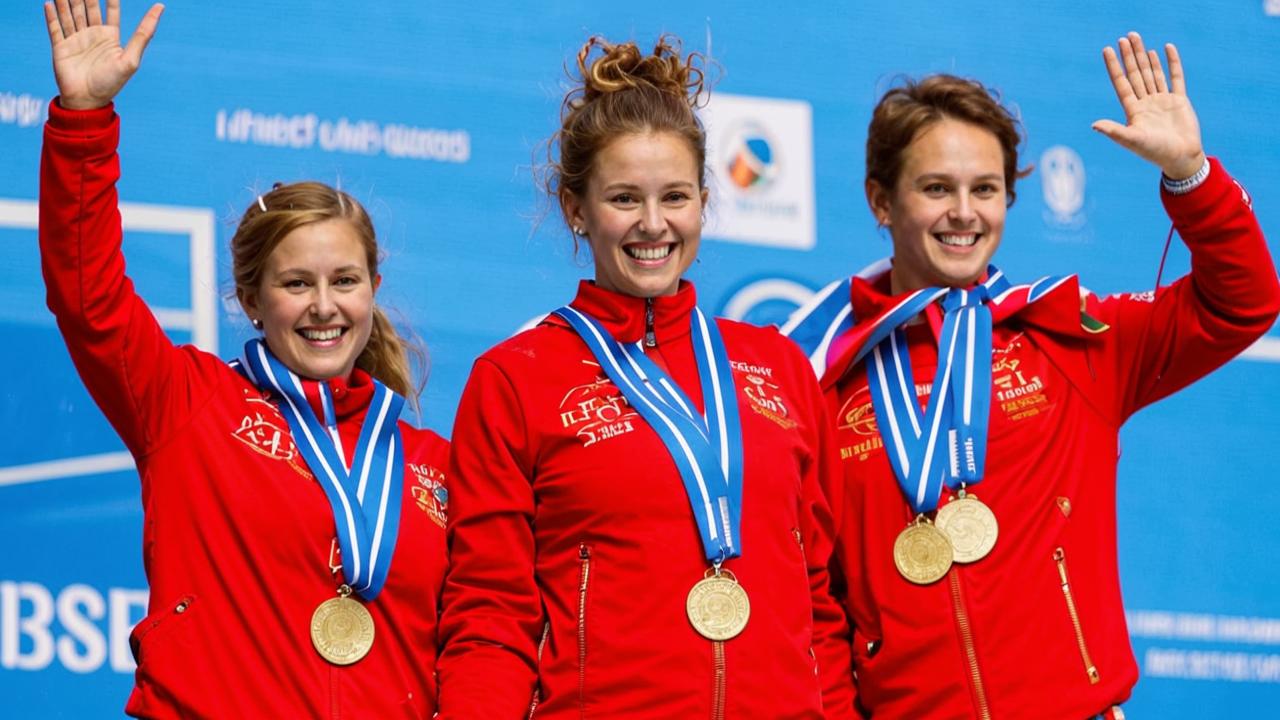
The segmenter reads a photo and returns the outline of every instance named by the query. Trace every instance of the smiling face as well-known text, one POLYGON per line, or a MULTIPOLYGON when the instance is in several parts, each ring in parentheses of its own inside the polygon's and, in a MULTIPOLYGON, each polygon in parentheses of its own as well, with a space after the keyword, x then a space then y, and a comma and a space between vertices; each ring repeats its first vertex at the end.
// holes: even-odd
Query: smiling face
POLYGON ((872 179, 867 182, 867 198, 878 222, 888 228, 893 238, 894 254, 890 281, 894 294, 929 287, 965 287, 980 279, 999 245, 1007 212, 1003 152, 997 136, 976 125, 945 117, 921 130, 904 151, 902 168, 894 188, 885 188, 872 179))
POLYGON ((597 153, 582 196, 567 192, 562 199, 565 218, 586 236, 594 258, 596 284, 608 290, 638 297, 651 297, 675 294, 680 279, 696 257, 699 246, 702 221, 701 216, 707 194, 701 187, 695 155, 685 140, 669 132, 621 135, 597 153))
POLYGON ((250 318, 261 321, 264 338, 272 353, 292 371, 304 377, 321 380, 349 377, 357 359, 367 343, 372 327, 374 295, 381 277, 370 277, 366 249, 354 226, 346 220, 332 219, 300 226, 284 237, 267 258, 257 291, 239 291, 239 300, 250 318))

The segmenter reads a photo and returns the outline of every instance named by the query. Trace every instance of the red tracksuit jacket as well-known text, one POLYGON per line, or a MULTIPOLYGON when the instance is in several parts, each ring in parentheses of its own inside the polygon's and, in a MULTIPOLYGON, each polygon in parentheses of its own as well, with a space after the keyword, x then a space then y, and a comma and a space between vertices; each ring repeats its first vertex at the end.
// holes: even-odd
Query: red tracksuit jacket
MULTIPOLYGON (((149 611, 130 636, 138 666, 127 713, 146 718, 430 718, 434 712, 438 598, 446 565, 445 508, 432 492, 444 480, 448 444, 436 434, 400 423, 407 465, 399 534, 386 586, 369 607, 377 634, 370 654, 350 667, 331 666, 314 651, 309 636, 310 616, 318 604, 334 596, 337 582, 328 570, 335 523, 326 496, 295 449, 287 424, 270 399, 216 357, 190 347, 172 345, 125 275, 116 189, 118 120, 110 107, 82 113, 64 110, 54 101, 46 128, 40 191, 40 246, 48 299, 82 379, 135 458, 140 476, 144 514, 144 563, 151 589, 149 611)), ((349 384, 332 380, 343 446, 353 452, 372 389, 368 376, 358 371, 349 384)))
MULTIPOLYGON (((458 409, 451 469, 450 568, 442 616, 441 719, 508 719, 531 715, 535 718, 823 718, 852 716, 852 689, 844 614, 828 592, 827 562, 831 551, 829 510, 821 488, 835 470, 821 395, 803 355, 775 332, 720 319, 719 324, 734 370, 745 450, 741 557, 726 562, 750 596, 751 618, 741 636, 716 644, 698 635, 686 618, 686 595, 708 566, 686 492, 674 463, 656 433, 633 411, 577 335, 555 317, 496 346, 477 360, 458 409)), ((677 294, 653 300, 657 346, 647 351, 700 407, 701 394, 689 330, 696 292, 686 283, 677 294)), ((621 342, 637 342, 645 333, 645 299, 614 294, 584 281, 572 306, 593 315, 621 342)))
MULTIPOLYGON (((1137 410, 1180 389, 1231 359, 1271 326, 1280 308, 1280 289, 1267 247, 1244 193, 1215 160, 1207 181, 1186 195, 1162 194, 1166 209, 1192 253, 1192 274, 1156 292, 1083 298, 1074 279, 994 327, 991 417, 985 479, 970 490, 993 510, 999 522, 999 539, 990 555, 976 563, 953 566, 946 577, 928 586, 913 585, 898 574, 893 561, 893 542, 913 516, 888 463, 869 394, 865 365, 848 368, 853 346, 831 365, 821 382, 834 419, 845 482, 838 553, 852 622, 858 697, 863 709, 874 718, 1021 718, 1079 720, 1126 700, 1138 674, 1128 639, 1117 568, 1115 487, 1119 426, 1137 410), (1082 325, 1082 310, 1110 328, 1089 333, 1082 325)), ((917 388, 929 388, 937 365, 937 305, 929 308, 929 322, 909 328, 910 355, 917 388)), ((873 281, 853 280, 853 316, 868 323, 902 297, 889 298, 887 274, 873 281)))

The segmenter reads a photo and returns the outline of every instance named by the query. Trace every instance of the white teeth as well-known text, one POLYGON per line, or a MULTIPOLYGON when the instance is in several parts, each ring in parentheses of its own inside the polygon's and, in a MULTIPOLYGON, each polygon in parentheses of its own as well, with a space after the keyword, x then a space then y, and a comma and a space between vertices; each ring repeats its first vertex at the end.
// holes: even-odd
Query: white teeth
POLYGON ((624 249, 631 256, 640 260, 658 260, 667 257, 670 253, 673 246, 669 244, 666 244, 656 247, 643 248, 635 246, 629 246, 624 249))
POLYGON ((315 341, 324 341, 334 339, 342 335, 342 328, 333 328, 325 330, 315 330, 303 329, 301 332, 307 339, 315 341))
POLYGON ((970 246, 975 244, 977 240, 977 234, 940 234, 934 235, 944 244, 954 246, 970 246))

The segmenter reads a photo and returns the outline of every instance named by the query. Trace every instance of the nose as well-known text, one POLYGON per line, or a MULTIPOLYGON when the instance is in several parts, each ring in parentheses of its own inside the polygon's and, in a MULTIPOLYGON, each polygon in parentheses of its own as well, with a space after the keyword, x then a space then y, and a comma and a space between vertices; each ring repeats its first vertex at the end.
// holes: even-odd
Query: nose
POLYGON ((660 204, 656 202, 647 202, 643 205, 638 230, 647 237, 656 237, 662 235, 666 228, 667 223, 660 204))
POLYGON ((333 296, 334 291, 328 283, 317 283, 313 291, 312 300, 310 311, 317 319, 326 319, 331 317, 337 313, 337 307, 333 296))
POLYGON ((951 220, 962 225, 968 225, 976 219, 976 214, 971 197, 968 192, 958 192, 950 209, 948 215, 951 220))

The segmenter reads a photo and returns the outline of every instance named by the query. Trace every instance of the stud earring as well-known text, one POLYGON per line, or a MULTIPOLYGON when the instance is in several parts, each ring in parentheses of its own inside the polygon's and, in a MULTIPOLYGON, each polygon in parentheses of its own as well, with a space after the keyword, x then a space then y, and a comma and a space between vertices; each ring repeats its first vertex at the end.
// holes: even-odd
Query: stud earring
POLYGON ((251 318, 251 325, 257 330, 263 330, 263 325, 261 319, 255 318, 251 318))

